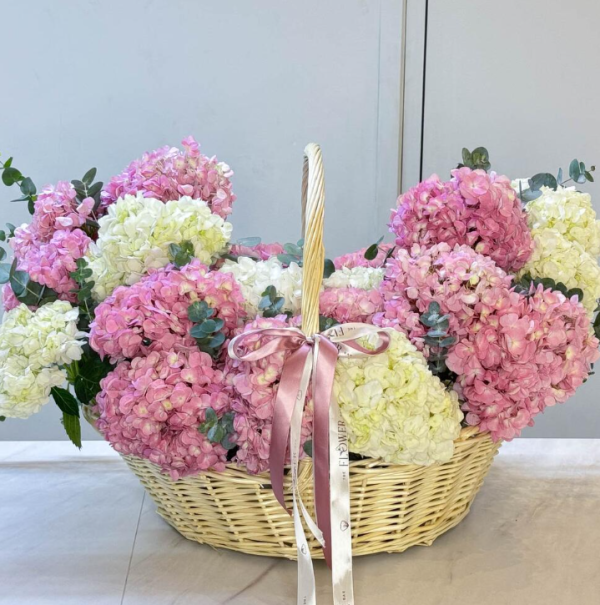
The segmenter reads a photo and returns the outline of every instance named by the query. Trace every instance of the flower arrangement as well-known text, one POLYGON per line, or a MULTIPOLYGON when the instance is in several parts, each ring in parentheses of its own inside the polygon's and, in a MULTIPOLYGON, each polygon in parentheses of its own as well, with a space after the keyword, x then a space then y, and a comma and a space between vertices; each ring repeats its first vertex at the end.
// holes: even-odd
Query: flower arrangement
MULTIPOLYGON (((304 242, 263 244, 258 237, 231 242, 232 172, 227 165, 201 154, 197 143, 189 136, 181 149, 164 147, 145 154, 104 185, 91 168, 81 179, 46 187, 38 194, 34 182, 14 167, 10 158, 0 164, 4 185, 17 186, 32 215, 31 223, 1 231, 0 262, 12 253, 13 261, 0 264, 5 312, 0 331, 0 418, 27 418, 53 398, 62 412, 66 434, 80 447, 80 407, 96 417, 96 426, 118 452, 150 460, 174 479, 236 465, 251 474, 268 471, 275 403, 289 351, 283 349, 261 358, 239 359, 228 356, 228 342, 242 334, 248 354, 270 343, 268 334, 300 324, 304 242)), ((594 170, 575 160, 569 166, 569 179, 544 173, 513 181, 492 171, 486 149, 464 150, 462 161, 446 180, 434 175, 401 195, 389 221, 394 243, 379 242, 325 262, 319 305, 321 330, 349 322, 373 324, 390 336, 388 350, 373 356, 340 358, 335 369, 334 393, 347 426, 351 456, 426 466, 449 461, 462 426, 476 426, 496 441, 513 439, 548 407, 564 402, 585 382, 599 356, 600 227, 589 196, 574 187, 592 180, 594 170)), ((309 392, 301 427, 302 456, 312 455, 313 403, 309 392)), ((362 336, 361 347, 375 348, 371 339, 362 336)))

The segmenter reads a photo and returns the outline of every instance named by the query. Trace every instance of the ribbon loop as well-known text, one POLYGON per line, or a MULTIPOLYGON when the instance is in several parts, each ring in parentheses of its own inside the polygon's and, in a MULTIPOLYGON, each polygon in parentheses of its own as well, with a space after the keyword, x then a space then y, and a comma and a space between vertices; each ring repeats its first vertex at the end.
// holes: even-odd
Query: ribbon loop
POLYGON ((349 456, 346 428, 333 393, 335 370, 338 357, 361 357, 377 355, 389 347, 390 337, 387 330, 360 323, 347 323, 334 327, 309 339, 296 327, 258 329, 243 333, 231 340, 228 350, 230 357, 242 361, 256 361, 282 351, 290 352, 284 363, 275 403, 269 460, 272 487, 275 497, 285 509, 284 478, 289 444, 289 456, 291 461, 293 510, 288 513, 293 514, 298 556, 298 604, 316 605, 315 579, 308 544, 302 525, 300 512, 311 532, 322 546, 327 563, 333 570, 334 605, 353 605, 351 538, 349 489, 349 456), (313 458, 316 524, 307 511, 298 489, 298 473, 302 420, 309 385, 311 386, 314 410, 313 443, 313 458), (266 339, 252 350, 245 351, 246 340, 257 335, 266 339), (358 339, 377 335, 378 342, 373 349, 362 346, 358 339))

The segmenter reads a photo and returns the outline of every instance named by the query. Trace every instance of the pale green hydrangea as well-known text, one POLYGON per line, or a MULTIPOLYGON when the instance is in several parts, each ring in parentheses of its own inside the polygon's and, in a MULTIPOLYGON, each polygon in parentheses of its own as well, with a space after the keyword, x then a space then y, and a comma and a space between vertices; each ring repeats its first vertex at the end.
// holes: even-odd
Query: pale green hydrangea
POLYGON ((589 254, 596 258, 600 253, 600 223, 593 208, 590 195, 586 193, 579 192, 573 187, 560 187, 555 191, 547 187, 542 187, 542 196, 526 204, 527 218, 529 227, 534 230, 550 228, 556 230, 565 238, 570 241, 579 243, 585 250, 589 254))
POLYGON ((81 358, 85 334, 77 329, 78 310, 65 301, 57 301, 45 305, 33 313, 24 303, 5 313, 0 328, 0 416, 19 418, 26 418, 37 412, 49 400, 51 387, 62 385, 66 378, 66 373, 58 366, 65 365, 81 358))
POLYGON ((546 228, 532 229, 532 234, 534 241, 534 249, 531 257, 519 274, 519 277, 527 273, 533 277, 542 278, 551 278, 556 282, 562 282, 568 289, 579 288, 583 291, 583 305, 591 315, 597 306, 597 300, 600 296, 600 269, 596 258, 587 253, 583 246, 579 243, 568 239, 556 229, 546 228))
POLYGON ((86 259, 93 273, 94 286, 93 295, 98 300, 103 300, 119 285, 133 285, 152 268, 161 268, 169 263, 169 245, 190 241, 194 248, 194 254, 202 263, 209 264, 221 253, 225 251, 231 235, 232 226, 216 214, 212 213, 205 201, 185 197, 164 203, 154 198, 145 198, 140 194, 124 196, 109 206, 107 214, 99 220, 100 227, 97 242, 91 245, 86 259))
POLYGON ((226 260, 220 270, 225 273, 233 274, 242 291, 245 302, 245 310, 250 318, 254 318, 260 313, 259 306, 263 293, 268 286, 274 286, 278 296, 285 298, 281 312, 290 312, 296 316, 301 310, 302 268, 293 262, 288 267, 284 267, 282 263, 275 257, 262 261, 256 261, 248 257, 240 256, 237 262, 226 260))
POLYGON ((456 393, 447 391, 441 381, 431 373, 424 358, 402 333, 390 330, 391 345, 383 354, 364 358, 340 358, 337 363, 334 391, 348 429, 350 450, 368 457, 380 458, 387 462, 402 464, 415 464, 424 466, 450 461, 454 452, 454 441, 460 434, 463 415, 460 410, 456 393))
POLYGON ((324 279, 324 286, 327 288, 341 288, 352 287, 367 290, 377 289, 383 280, 384 272, 384 268, 378 268, 358 266, 353 268, 343 267, 333 272, 328 278, 324 279))

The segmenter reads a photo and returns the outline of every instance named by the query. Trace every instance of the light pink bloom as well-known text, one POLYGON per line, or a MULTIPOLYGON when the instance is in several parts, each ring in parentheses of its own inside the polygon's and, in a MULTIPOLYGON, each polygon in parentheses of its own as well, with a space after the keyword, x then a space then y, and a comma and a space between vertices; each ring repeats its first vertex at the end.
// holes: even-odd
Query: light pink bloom
POLYGON ((397 209, 392 211, 390 230, 396 234, 396 244, 408 250, 414 244, 428 246, 444 242, 452 246, 466 244, 481 254, 491 257, 499 267, 507 271, 515 272, 521 268, 531 256, 533 245, 525 214, 508 178, 480 170, 474 170, 464 167, 452 171, 452 180, 444 182, 435 174, 398 198, 397 209))
POLYGON ((184 151, 166 146, 145 154, 139 159, 135 160, 120 174, 111 179, 102 194, 102 204, 104 208, 126 194, 135 194, 140 192, 146 197, 156 198, 165 202, 178 199, 183 196, 204 200, 215 214, 225 218, 231 213, 232 205, 236 198, 232 191, 231 177, 233 173, 227 164, 218 162, 214 156, 210 158, 200 153, 199 146, 191 136, 183 140, 184 151))
POLYGON ((95 319, 91 325, 90 344, 102 357, 109 356, 112 362, 147 354, 152 351, 163 351, 196 348, 195 340, 188 334, 193 324, 188 317, 188 308, 193 302, 203 301, 216 310, 215 318, 223 319, 225 335, 229 336, 240 323, 245 314, 243 306, 244 300, 239 286, 231 274, 211 271, 197 260, 179 269, 171 266, 154 271, 132 286, 120 286, 96 308, 95 319))
POLYGON ((96 398, 96 412, 100 415, 96 425, 117 452, 147 459, 169 472, 173 480, 208 470, 224 471, 227 461, 227 451, 219 444, 211 443, 199 428, 206 418, 206 410, 211 407, 219 417, 230 410, 232 391, 222 370, 217 367, 208 354, 196 351, 155 351, 145 356, 122 362, 101 382, 102 389, 96 398))

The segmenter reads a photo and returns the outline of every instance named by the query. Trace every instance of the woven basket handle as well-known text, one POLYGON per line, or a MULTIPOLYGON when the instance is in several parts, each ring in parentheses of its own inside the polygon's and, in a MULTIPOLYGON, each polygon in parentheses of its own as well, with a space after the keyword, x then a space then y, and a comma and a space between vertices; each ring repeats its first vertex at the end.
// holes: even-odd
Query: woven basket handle
POLYGON ((324 172, 320 147, 316 144, 310 143, 304 148, 304 159, 302 189, 302 225, 304 240, 303 273, 301 309, 302 317, 302 330, 307 336, 311 336, 319 331, 319 294, 323 280, 324 260, 323 230, 324 218, 324 172))

